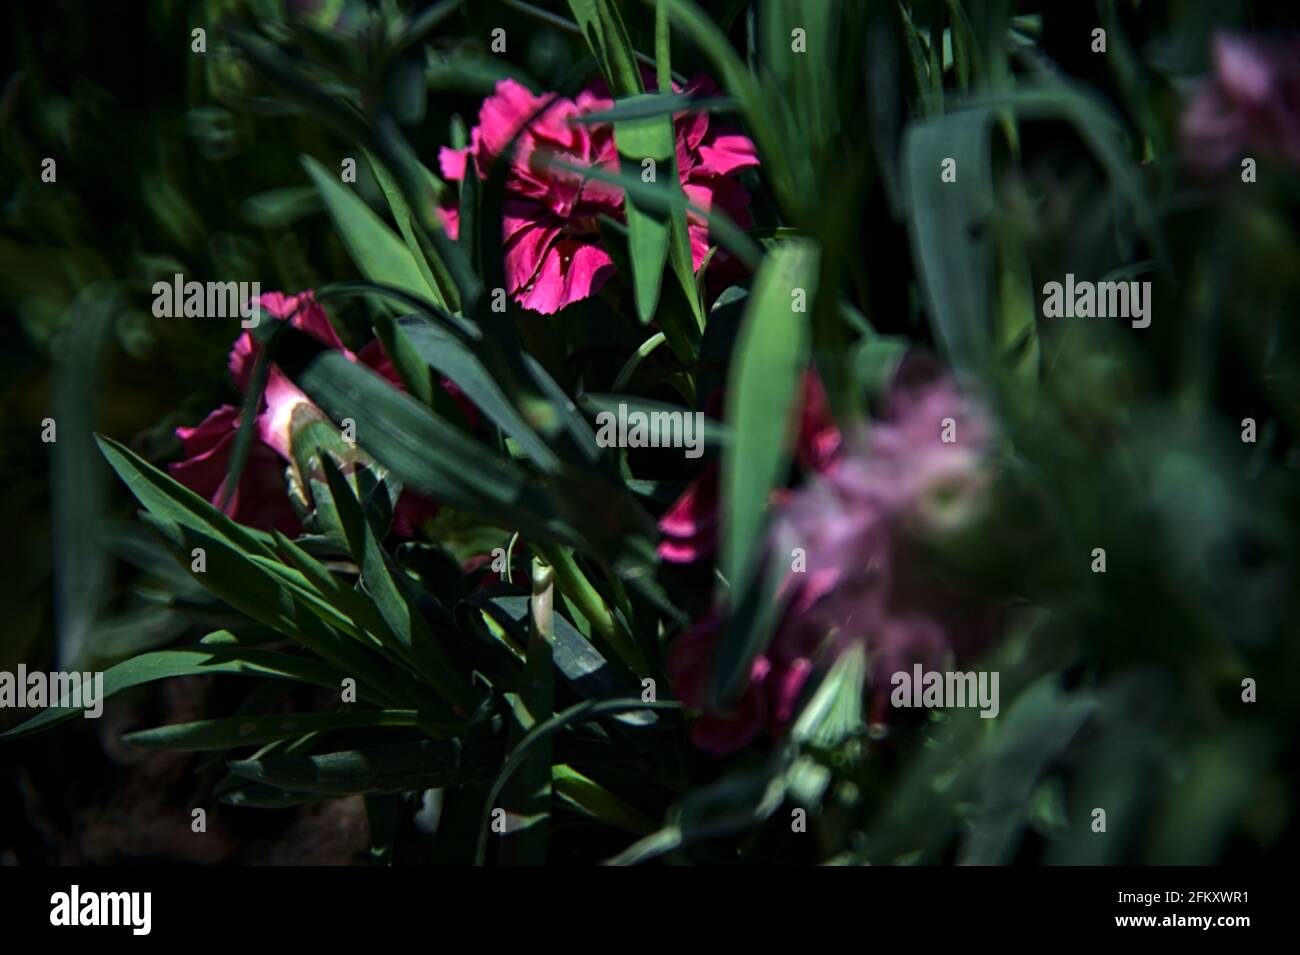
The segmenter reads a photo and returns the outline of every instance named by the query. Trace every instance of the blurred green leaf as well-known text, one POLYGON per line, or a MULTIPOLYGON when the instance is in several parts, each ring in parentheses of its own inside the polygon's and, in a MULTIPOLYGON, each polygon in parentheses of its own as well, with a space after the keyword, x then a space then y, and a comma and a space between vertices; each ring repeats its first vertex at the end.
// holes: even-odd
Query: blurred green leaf
POLYGON ((265 757, 230 761, 227 765, 232 773, 255 782, 296 792, 327 794, 337 796, 370 793, 395 793, 460 784, 490 776, 499 758, 492 748, 451 740, 379 745, 364 749, 309 755, 270 755, 265 757))
POLYGON ((907 220, 931 322, 951 361, 960 369, 974 371, 986 368, 989 336, 989 278, 992 260, 987 221, 994 204, 990 150, 993 115, 987 108, 963 111, 908 126, 904 133, 903 160, 904 190, 909 214, 907 220), (944 161, 955 160, 957 182, 941 182, 944 161))
POLYGON ((89 644, 108 594, 111 569, 99 539, 107 498, 106 473, 96 455, 92 436, 100 406, 96 396, 102 385, 101 368, 113 321, 123 306, 114 285, 97 282, 83 291, 70 305, 65 319, 72 323, 63 333, 54 368, 52 418, 57 429, 56 439, 50 446, 51 520, 54 543, 55 622, 57 629, 57 660, 63 669, 76 670, 99 650, 89 644))
MULTIPOLYGON (((244 647, 214 646, 169 649, 145 654, 111 667, 103 673, 103 698, 107 699, 124 690, 161 679, 209 674, 238 674, 304 682, 331 689, 339 689, 345 674, 323 663, 281 653, 244 647)), ((24 723, 0 734, 0 739, 17 738, 48 728, 82 713, 82 707, 64 705, 51 706, 24 723)))
POLYGON ((295 713, 213 719, 174 724, 125 734, 121 740, 131 745, 165 750, 192 751, 221 750, 235 747, 265 743, 335 730, 375 727, 414 727, 420 722, 419 712, 412 710, 377 710, 369 711, 325 713, 295 713))

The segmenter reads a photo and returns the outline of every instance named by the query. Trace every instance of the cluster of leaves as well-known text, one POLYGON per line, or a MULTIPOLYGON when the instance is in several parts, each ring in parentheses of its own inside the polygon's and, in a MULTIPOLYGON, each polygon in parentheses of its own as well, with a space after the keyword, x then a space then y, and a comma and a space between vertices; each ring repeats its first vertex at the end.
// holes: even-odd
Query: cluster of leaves
MULTIPOLYGON (((242 527, 119 442, 99 438, 100 450, 143 508, 142 521, 186 573, 174 594, 214 596, 225 619, 196 645, 139 654, 107 670, 107 693, 184 674, 240 674, 337 690, 353 679, 357 703, 284 715, 274 694, 254 693, 237 714, 134 733, 132 744, 219 753, 228 773, 213 792, 231 805, 277 807, 364 793, 377 854, 387 855, 423 791, 442 790, 436 856, 460 861, 677 860, 1196 862, 1263 851, 1293 837, 1297 651, 1281 630, 1299 609, 1289 587, 1300 560, 1287 528, 1296 516, 1297 342, 1285 324, 1298 273, 1294 175, 1280 168, 1250 193, 1225 197, 1187 182, 1175 151, 1179 84, 1202 71, 1211 27, 1247 23, 1248 6, 1178 19, 1162 4, 1011 4, 997 0, 723 2, 712 15, 690 0, 573 0, 559 13, 518 0, 480 5, 444 0, 422 9, 326 2, 307 18, 286 18, 272 3, 208 10, 215 45, 203 68, 239 77, 225 92, 230 115, 261 112, 328 137, 298 144, 306 177, 279 161, 280 183, 241 206, 277 237, 323 209, 360 279, 314 284, 318 299, 376 331, 394 362, 405 393, 282 322, 257 329, 265 352, 335 424, 351 418, 363 454, 343 461, 332 428, 294 433, 314 519, 298 541, 242 527), (774 582, 761 570, 769 499, 792 472, 778 423, 791 421, 804 369, 814 364, 842 428, 861 426, 902 352, 930 346, 984 394, 1003 424, 1005 481, 985 533, 932 556, 943 572, 1015 601, 1005 637, 981 667, 1002 672, 1002 717, 986 722, 969 710, 901 726, 882 744, 863 721, 861 654, 845 654, 810 692, 789 734, 720 766, 690 750, 663 660, 671 636, 721 598, 736 609, 714 664, 718 700, 732 699, 771 630, 774 582), (500 238, 506 162, 459 186, 460 237, 447 237, 435 209, 452 191, 422 160, 440 138, 463 145, 462 121, 431 131, 429 93, 478 97, 503 74, 568 96, 599 73, 617 98, 611 121, 626 168, 604 174, 627 195, 627 221, 600 223, 623 280, 552 318, 491 307, 505 281, 500 238), (671 115, 689 108, 729 113, 754 140, 761 160, 750 231, 711 215, 712 238, 753 274, 712 300, 691 266, 677 176, 642 183, 633 157, 673 159, 671 115), (723 470, 718 568, 658 566, 653 518, 691 477, 685 463, 598 448, 591 418, 612 405, 701 411, 719 386, 726 402, 707 439, 723 470), (1152 279, 1160 312, 1142 338, 1113 323, 1039 323, 1036 288, 1067 273, 1152 279), (387 529, 402 487, 444 504, 425 540, 395 544, 387 529), (710 104, 643 90, 640 65, 666 82, 686 62, 715 76, 726 96, 710 104), (475 429, 447 406, 438 379, 452 380, 486 419, 475 429), (533 35, 523 66, 487 52, 492 30, 504 25, 511 45, 533 35), (358 188, 338 180, 337 157, 354 155, 369 177, 358 188), (503 576, 464 563, 497 547, 507 554, 503 576), (1263 441, 1243 446, 1234 428, 1245 414, 1259 420, 1263 441), (1257 705, 1241 704, 1241 678, 1268 679, 1257 705), (1106 56, 1085 56, 1096 24, 1109 31, 1106 56), (789 829, 792 808, 809 813, 811 840, 789 829), (1109 836, 1091 832, 1092 808, 1108 809, 1109 836), (1089 552, 1107 549, 1108 573, 1090 573, 1089 552), (793 288, 807 291, 807 314, 790 310, 793 288), (956 159, 957 183, 941 182, 944 159, 956 159), (508 833, 493 835, 494 810, 505 809, 508 833)), ((57 706, 4 735, 26 735, 78 714, 57 706)), ((267 142, 255 158, 282 157, 288 146, 267 142)), ((164 192, 182 201, 203 190, 182 184, 164 192)), ((139 262, 115 267, 141 288, 139 262)), ((350 269, 323 251, 331 279, 350 269)))

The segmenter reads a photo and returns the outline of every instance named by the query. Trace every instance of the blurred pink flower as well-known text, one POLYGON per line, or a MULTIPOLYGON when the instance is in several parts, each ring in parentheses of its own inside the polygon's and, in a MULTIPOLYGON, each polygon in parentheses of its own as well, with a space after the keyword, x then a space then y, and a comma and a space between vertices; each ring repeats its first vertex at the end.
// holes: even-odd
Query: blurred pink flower
MULTIPOLYGON (((770 656, 760 656, 752 665, 748 684, 734 705, 724 710, 706 710, 691 724, 690 737, 695 745, 716 755, 724 755, 745 746, 767 727, 775 733, 790 720, 809 667, 806 661, 794 661, 789 665, 776 664, 770 656)), ((702 709, 709 705, 712 668, 725 620, 714 610, 676 639, 668 661, 669 672, 678 697, 689 706, 702 709)))
MULTIPOLYGON (((984 503, 992 478, 988 458, 992 424, 982 408, 961 394, 952 381, 922 361, 910 359, 900 367, 883 416, 822 471, 786 498, 770 538, 772 554, 789 555, 800 547, 806 556, 806 571, 789 575, 783 586, 787 606, 768 649, 756 660, 740 703, 732 712, 704 714, 693 737, 700 746, 720 753, 744 744, 766 727, 775 733, 790 721, 803 686, 816 665, 833 659, 853 644, 864 644, 870 655, 874 720, 885 717, 890 675, 918 663, 939 670, 950 654, 973 652, 988 641, 996 615, 930 576, 914 544, 967 526, 984 503)), ((708 617, 672 646, 669 666, 684 701, 704 706, 709 668, 721 626, 708 617)))
POLYGON ((1213 173, 1233 165, 1250 152, 1278 158, 1300 166, 1300 37, 1273 38, 1219 33, 1213 40, 1213 73, 1188 105, 1182 119, 1183 150, 1189 163, 1201 173, 1213 173))
MULTIPOLYGON (((506 178, 503 227, 508 292, 525 308, 548 315, 598 292, 614 272, 613 260, 602 246, 597 222, 600 214, 622 220, 624 199, 620 188, 549 166, 550 159, 617 172, 619 164, 612 124, 574 122, 579 116, 608 110, 615 104, 602 83, 591 86, 573 100, 533 94, 515 80, 499 80, 493 95, 485 100, 468 146, 461 150, 441 149, 439 157, 443 177, 460 182, 471 167, 482 179, 522 127, 506 178)), ((748 193, 732 176, 759 163, 748 137, 712 125, 707 113, 677 114, 674 118, 677 157, 682 185, 689 200, 706 210, 718 205, 742 226, 749 225, 748 193)), ((700 267, 708 247, 708 225, 693 213, 687 217, 694 268, 700 267)), ((717 88, 701 77, 687 86, 685 92, 709 95, 717 88)), ((440 210, 449 234, 458 234, 458 209, 440 210)))
MULTIPOLYGON (((285 467, 292 461, 290 442, 294 408, 311 400, 272 363, 255 425, 256 432, 237 491, 223 509, 229 516, 243 524, 265 530, 277 529, 292 537, 300 532, 300 523, 289 496, 285 467)), ((239 412, 234 406, 222 405, 194 428, 177 428, 186 459, 169 465, 169 473, 178 481, 221 507, 235 435, 239 426, 239 412)), ((355 354, 345 348, 311 289, 293 297, 271 291, 258 299, 264 314, 292 325, 354 361, 366 365, 401 390, 397 374, 377 339, 355 354)), ((227 364, 232 381, 241 393, 248 390, 262 345, 245 330, 231 348, 227 364)), ((418 525, 438 512, 438 504, 404 490, 393 513, 393 531, 401 536, 413 536, 418 525)), ((449 380, 442 383, 458 402, 472 424, 478 414, 449 380)))

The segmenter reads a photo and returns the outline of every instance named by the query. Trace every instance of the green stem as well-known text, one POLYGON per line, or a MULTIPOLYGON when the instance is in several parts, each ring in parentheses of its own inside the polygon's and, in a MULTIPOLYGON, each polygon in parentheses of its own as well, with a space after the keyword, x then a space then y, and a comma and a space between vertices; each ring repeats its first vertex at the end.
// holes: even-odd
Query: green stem
POLYGON ((639 677, 647 676, 648 667, 643 655, 633 639, 620 625, 608 606, 577 565, 569 548, 535 543, 535 550, 553 569, 561 591, 589 621, 592 627, 639 677))
POLYGON ((659 332, 646 340, 630 357, 617 375, 612 387, 613 392, 620 392, 627 383, 646 356, 666 340, 664 332, 659 332))
POLYGON ((567 765, 554 765, 552 769, 552 782, 554 791, 602 822, 618 827, 642 837, 656 830, 657 823, 625 802, 619 799, 606 789, 567 765))

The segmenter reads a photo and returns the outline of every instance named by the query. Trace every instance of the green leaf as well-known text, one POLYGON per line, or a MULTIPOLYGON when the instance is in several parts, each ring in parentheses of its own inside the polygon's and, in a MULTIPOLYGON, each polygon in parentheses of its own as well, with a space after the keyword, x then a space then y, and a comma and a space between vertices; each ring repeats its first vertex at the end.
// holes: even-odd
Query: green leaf
POLYGON ((109 479, 92 441, 95 419, 101 411, 101 368, 115 318, 122 309, 121 299, 113 284, 98 281, 85 288, 69 305, 64 321, 77 332, 64 336, 64 344, 54 351, 52 383, 52 417, 57 423, 57 439, 50 448, 51 531, 53 538, 54 598, 57 658, 62 669, 76 669, 97 652, 91 640, 109 591, 111 564, 99 538, 107 504, 109 479))
MULTIPOLYGON (((654 524, 627 491, 587 468, 568 468, 544 482, 436 416, 381 377, 291 328, 277 356, 280 368, 336 422, 347 416, 355 418, 357 443, 412 490, 538 540, 585 547, 610 560, 625 556, 641 561, 654 560, 649 540, 654 524)), ((596 445, 587 422, 557 387, 557 398, 564 397, 558 418, 570 434, 586 433, 586 443, 596 445)), ((531 373, 544 384, 534 363, 531 373)))
POLYGON ((293 597, 287 584, 277 578, 266 568, 253 563, 252 555, 247 555, 218 536, 144 513, 141 518, 158 536, 180 566, 209 592, 252 619, 285 635, 292 635, 295 631, 293 597), (196 571, 192 569, 196 560, 203 560, 203 570, 196 571))
POLYGON ((611 793, 608 789, 566 764, 553 766, 553 788, 557 795, 600 822, 622 828, 631 833, 642 836, 654 830, 656 825, 654 821, 611 793))
POLYGON ((921 116, 930 117, 943 112, 943 95, 941 87, 936 87, 928 53, 922 44, 922 38, 905 5, 899 0, 899 20, 912 69, 912 78, 918 98, 917 111, 921 116))
POLYGON ((252 808, 279 809, 292 808, 328 800, 333 797, 324 794, 296 792, 265 785, 249 783, 235 776, 227 776, 237 785, 213 793, 221 802, 232 806, 252 808))
MULTIPOLYGON (((626 203, 629 249, 633 274, 633 287, 638 316, 644 325, 654 317, 658 303, 664 266, 667 259, 671 212, 666 203, 658 210, 642 207, 641 203, 629 196, 626 203)), ((674 170, 675 143, 671 117, 658 117, 649 119, 625 120, 615 124, 615 137, 624 175, 644 177, 644 162, 654 161, 654 178, 651 185, 667 192, 680 189, 674 170)), ((633 104, 642 97, 632 97, 633 104)))
POLYGON ((962 371, 983 371, 988 357, 990 288, 988 279, 993 261, 987 226, 994 204, 990 149, 993 114, 988 108, 958 112, 907 127, 903 149, 904 193, 909 212, 907 220, 930 320, 951 361, 962 371), (944 183, 940 178, 943 160, 951 158, 956 162, 958 182, 944 183))
POLYGON ((242 746, 266 743, 334 730, 376 727, 413 727, 420 723, 420 714, 414 710, 379 710, 350 712, 270 714, 205 720, 175 724, 125 734, 121 740, 131 745, 165 750, 200 751, 219 750, 242 746))
POLYGON ((370 794, 365 797, 366 812, 371 844, 370 853, 371 861, 378 864, 390 864, 401 822, 402 796, 393 794, 370 794))
POLYGON ((436 304, 445 309, 449 299, 456 300, 455 289, 447 275, 446 266, 440 261, 436 261, 437 275, 430 260, 437 260, 437 253, 429 246, 423 245, 420 241, 409 203, 390 172, 373 154, 365 152, 372 170, 389 204, 390 209, 412 259, 420 270, 436 304), (439 276, 445 277, 439 282, 439 276))
POLYGON ((357 443, 397 476, 403 486, 456 507, 533 527, 537 526, 531 515, 523 515, 519 504, 537 496, 528 492, 524 472, 513 462, 490 451, 410 397, 396 390, 384 379, 333 351, 321 351, 300 370, 288 369, 291 378, 336 422, 347 416, 355 418, 357 443))
MULTIPOLYGON (((511 746, 516 745, 534 727, 552 715, 554 697, 553 658, 556 639, 554 605, 554 571, 536 557, 532 563, 525 670, 518 694, 507 694, 513 717, 508 739, 511 746)), ((502 803, 526 821, 501 841, 500 860, 507 864, 539 864, 545 861, 549 830, 552 766, 552 746, 547 738, 533 747, 527 760, 503 792, 502 803)))
POLYGON ((435 383, 426 362, 422 361, 393 315, 377 316, 374 329, 404 388, 424 404, 437 407, 439 396, 448 399, 439 410, 443 412, 447 406, 455 406, 435 383))
POLYGON ((302 574, 303 578, 326 602, 348 618, 361 631, 377 634, 383 633, 383 620, 378 610, 367 596, 338 578, 323 564, 298 545, 277 531, 274 537, 282 555, 302 574))
POLYGON ((576 722, 585 722, 601 716, 636 710, 665 710, 680 709, 680 704, 672 701, 646 702, 636 698, 631 699, 589 700, 575 705, 534 726, 514 747, 500 769, 485 800, 479 835, 476 863, 481 865, 486 857, 487 840, 490 830, 490 813, 502 791, 512 776, 526 761, 532 748, 546 741, 555 733, 576 722))
POLYGON ((462 317, 439 308, 427 299, 391 285, 384 285, 364 280, 319 285, 315 289, 316 301, 323 302, 334 297, 363 297, 387 303, 396 302, 401 304, 406 311, 422 315, 451 329, 466 342, 478 342, 484 338, 482 331, 476 324, 462 317))
POLYGON ((978 790, 978 806, 961 859, 964 864, 1007 864, 1013 855, 1029 817, 1032 797, 1050 763, 1066 748, 1098 708, 1098 698, 1087 692, 1068 693, 1059 688, 1056 675, 1048 675, 1024 690, 998 721, 1000 733, 988 743, 978 790))
POLYGON ((610 88, 618 98, 643 92, 635 55, 616 4, 608 0, 569 0, 569 4, 582 34, 604 74, 610 88))
POLYGON ((252 781, 296 792, 327 794, 336 796, 371 793, 393 793, 456 785, 489 778, 500 760, 494 747, 469 744, 454 739, 383 745, 363 749, 312 755, 275 755, 228 762, 231 773, 252 781))
POLYGON ((430 5, 417 15, 410 18, 401 29, 388 55, 390 60, 397 58, 426 39, 445 20, 458 11, 464 4, 466 0, 443 0, 430 5))
POLYGON ((518 443, 520 447, 544 471, 556 470, 561 462, 554 452, 527 423, 476 355, 452 334, 432 323, 415 317, 401 319, 400 328, 416 355, 439 373, 452 381, 478 409, 518 443))
MULTIPOLYGON (((237 674, 303 682, 338 691, 345 674, 332 667, 317 661, 276 652, 239 646, 210 645, 171 649, 144 654, 109 668, 103 675, 103 699, 107 699, 124 690, 150 682, 174 677, 213 674, 237 674)), ((50 706, 24 723, 0 734, 0 739, 17 738, 48 728, 80 714, 83 707, 67 705, 50 706)))
POLYGON ((832 749, 865 728, 863 717, 863 689, 868 670, 867 659, 864 644, 858 643, 838 658, 800 714, 791 730, 791 738, 800 743, 809 743, 821 749, 832 749))
MULTIPOLYGON (((234 441, 231 445, 226 477, 221 495, 215 503, 224 511, 229 505, 239 488, 248 454, 251 448, 256 430, 258 414, 269 378, 272 346, 267 341, 256 355, 249 383, 241 403, 239 424, 234 441)), ((270 342, 278 336, 270 336, 270 342)))
POLYGON ((352 623, 319 595, 301 574, 269 558, 244 554, 215 537, 144 515, 144 521, 155 529, 180 565, 189 570, 195 548, 202 548, 206 565, 202 573, 190 573, 210 592, 254 620, 298 642, 342 670, 357 677, 359 692, 363 698, 386 705, 396 701, 385 687, 393 682, 373 658, 354 642, 335 631, 352 631, 352 623))
MULTIPOLYGON (((554 618, 555 639, 552 651, 555 668, 572 692, 583 698, 608 697, 637 690, 640 684, 631 670, 618 659, 609 660, 579 631, 559 613, 554 618)), ((467 597, 464 604, 489 615, 521 644, 527 640, 527 622, 529 611, 529 597, 522 595, 491 596, 491 591, 482 591, 467 597)), ((618 718, 629 725, 642 725, 656 722, 654 714, 637 712, 618 718)))
POLYGON ((882 336, 873 333, 863 337, 854 347, 853 369, 856 386, 861 392, 875 399, 885 394, 903 357, 912 346, 911 341, 901 336, 882 336))
POLYGON ((449 701, 467 713, 477 708, 478 696, 454 668, 423 616, 404 596, 393 577, 393 569, 351 488, 333 460, 327 456, 322 462, 334 502, 348 540, 349 548, 360 565, 363 580, 398 647, 419 673, 449 701))
POLYGON ((376 126, 372 145, 381 161, 392 171, 411 212, 413 229, 421 248, 427 248, 426 256, 429 264, 435 271, 445 265, 447 275, 437 272, 438 281, 451 305, 467 311, 482 296, 483 284, 458 243, 447 235, 431 203, 418 199, 427 193, 430 175, 396 125, 389 117, 381 117, 376 126))
POLYGON ((150 513, 167 522, 218 536, 240 551, 275 556, 270 536, 262 532, 243 527, 219 511, 207 501, 148 463, 120 443, 101 435, 95 435, 100 449, 113 468, 139 501, 150 513))
POLYGON ((1040 349, 1037 328, 1038 305, 1033 286, 1028 254, 1023 241, 1007 225, 996 229, 997 281, 997 321, 999 354, 1017 386, 1018 393, 1029 399, 1033 398, 1038 379, 1040 360, 1040 349))
POLYGON ((572 124, 592 125, 658 118, 685 112, 728 112, 736 107, 735 101, 725 97, 702 97, 673 93, 655 92, 616 101, 613 107, 609 109, 584 113, 571 119, 572 124))
POLYGON ((320 194, 312 187, 296 186, 267 191, 249 197, 241 204, 240 211, 243 218, 253 225, 264 228, 282 228, 291 226, 300 219, 321 210, 320 194))
POLYGON ((747 302, 729 374, 727 417, 734 439, 723 452, 721 476, 723 494, 721 564, 734 594, 744 593, 758 565, 770 492, 783 482, 790 457, 789 437, 800 393, 799 382, 807 367, 810 335, 809 314, 795 311, 798 290, 802 290, 805 308, 812 310, 818 277, 818 253, 816 247, 800 240, 777 245, 764 259, 747 302))
POLYGON ((672 807, 663 827, 641 839, 606 863, 610 865, 628 865, 641 863, 696 842, 725 836, 755 828, 775 812, 786 798, 793 747, 781 746, 770 755, 766 765, 754 770, 726 774, 711 784, 691 791, 672 807))
POLYGON ((1063 80, 1059 75, 1044 72, 1033 81, 1023 83, 1010 92, 989 94, 971 101, 978 107, 1011 107, 1018 118, 1031 120, 1046 119, 1063 121, 1070 124, 1106 172, 1112 184, 1131 206, 1135 218, 1153 252, 1153 257, 1163 272, 1171 271, 1169 249, 1131 147, 1125 126, 1095 93, 1077 82, 1063 80))
POLYGON ((444 301, 436 286, 426 281, 410 250, 358 196, 318 162, 304 155, 302 162, 321 195, 340 236, 361 273, 374 282, 391 285, 421 297, 433 296, 440 305, 444 301))
POLYGON ((778 136, 770 119, 773 101, 737 54, 727 36, 698 5, 690 0, 672 0, 669 12, 673 24, 685 34, 706 58, 712 62, 721 84, 740 103, 747 126, 755 141, 767 172, 782 191, 789 184, 785 158, 788 151, 778 136))

